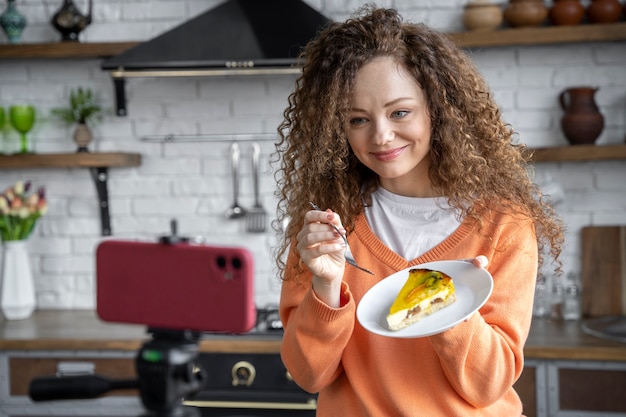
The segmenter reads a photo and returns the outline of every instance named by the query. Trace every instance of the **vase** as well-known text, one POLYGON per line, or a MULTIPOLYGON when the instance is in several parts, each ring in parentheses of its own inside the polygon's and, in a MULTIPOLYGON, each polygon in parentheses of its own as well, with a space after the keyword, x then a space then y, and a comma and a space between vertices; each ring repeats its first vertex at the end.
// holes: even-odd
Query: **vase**
POLYGON ((591 4, 587 7, 586 14, 590 23, 614 23, 619 22, 622 11, 622 6, 618 0, 593 0, 591 4))
POLYGON ((16 9, 15 0, 8 0, 6 9, 0 16, 0 25, 7 36, 10 43, 15 44, 20 43, 22 33, 27 24, 26 18, 16 9))
POLYGON ((585 15, 585 9, 579 0, 556 0, 550 10, 549 17, 552 24, 556 26, 573 26, 581 23, 585 15))
POLYGON ((498 4, 476 0, 467 4, 464 11, 463 18, 463 23, 466 28, 471 31, 487 31, 496 29, 503 23, 503 13, 500 5, 498 4))
POLYGON ((0 304, 0 308, 6 320, 18 320, 27 318, 31 316, 35 308, 35 294, 33 278, 28 253, 26 240, 18 240, 14 241, 6 241, 2 243, 2 267, 0 271, 1 287, 0 304))
POLYGON ((64 0, 62 5, 53 16, 51 20, 51 23, 56 30, 60 32, 63 41, 78 42, 79 40, 79 35, 92 21, 92 0, 89 0, 87 14, 82 14, 72 0, 64 0))
POLYGON ((93 141, 93 136, 91 131, 87 124, 83 123, 77 124, 74 132, 73 137, 74 142, 78 145, 77 152, 89 152, 88 148, 87 146, 93 141))
POLYGON ((598 88, 590 87, 574 87, 564 90, 559 96, 559 102, 565 113, 562 117, 561 122, 562 131, 568 140, 572 145, 587 144, 593 144, 601 133, 604 127, 604 117, 600 112, 595 101, 595 94, 598 88))
POLYGON ((503 16, 505 21, 512 27, 534 27, 542 25, 548 16, 548 9, 542 0, 509 0, 509 5, 505 8, 503 16))

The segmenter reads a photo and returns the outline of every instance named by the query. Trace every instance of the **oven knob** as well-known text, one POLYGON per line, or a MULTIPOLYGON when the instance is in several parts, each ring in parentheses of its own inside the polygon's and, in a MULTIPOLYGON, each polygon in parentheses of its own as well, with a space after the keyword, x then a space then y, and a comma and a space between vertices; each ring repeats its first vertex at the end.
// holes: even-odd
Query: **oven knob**
POLYGON ((254 366, 250 363, 246 361, 241 361, 234 364, 231 371, 232 377, 232 385, 234 386, 243 385, 248 386, 252 385, 256 375, 256 371, 254 366))

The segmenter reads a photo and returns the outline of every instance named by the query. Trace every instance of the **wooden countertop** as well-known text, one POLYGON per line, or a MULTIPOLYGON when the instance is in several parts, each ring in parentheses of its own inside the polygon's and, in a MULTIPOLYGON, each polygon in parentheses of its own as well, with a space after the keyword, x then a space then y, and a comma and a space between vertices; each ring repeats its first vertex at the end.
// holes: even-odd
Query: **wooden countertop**
MULTIPOLYGON (((29 318, 24 320, 8 321, 0 317, 0 350, 127 350, 134 351, 139 349, 144 342, 150 339, 146 326, 138 325, 109 323, 100 320, 92 310, 38 310, 29 318)), ((279 334, 273 335, 226 335, 210 334, 200 341, 199 350, 207 352, 264 353, 273 353, 279 351, 281 338, 279 334)))
MULTIPOLYGON (((107 323, 98 319, 94 311, 88 310, 73 310, 69 311, 55 310, 44 311, 38 310, 29 319, 14 321, 0 320, 0 350, 137 350, 145 340, 149 339, 145 326, 137 325, 107 323)), ((547 319, 535 319, 525 349, 526 359, 582 360, 626 361, 626 344, 602 339, 583 333, 578 321, 555 321, 547 319)), ((205 336, 198 347, 201 352, 245 352, 268 353, 278 352, 280 347, 280 334, 272 335, 222 335, 213 334, 205 336)))

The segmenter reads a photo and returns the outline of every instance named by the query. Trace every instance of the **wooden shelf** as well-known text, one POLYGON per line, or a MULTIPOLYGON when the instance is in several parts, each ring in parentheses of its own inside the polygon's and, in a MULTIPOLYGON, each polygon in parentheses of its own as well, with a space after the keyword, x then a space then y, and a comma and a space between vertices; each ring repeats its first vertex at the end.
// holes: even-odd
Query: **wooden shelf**
MULTIPOLYGON (((583 24, 575 26, 546 26, 531 28, 508 28, 491 31, 459 32, 448 34, 456 43, 465 48, 566 43, 610 41, 621 41, 626 40, 626 22, 610 24, 583 24)), ((0 45, 0 59, 51 58, 102 58, 114 56, 141 43, 139 42, 104 42, 92 43, 70 42, 54 42, 56 43, 22 44, 6 44, 0 45)))
POLYGON ((548 162, 571 161, 617 160, 621 160, 626 159, 626 144, 619 144, 615 145, 575 145, 551 148, 541 148, 533 149, 533 162, 548 162))
POLYGON ((450 33, 448 34, 460 47, 487 47, 521 45, 529 45, 610 41, 617 41, 626 40, 626 23, 616 23, 612 24, 583 24, 575 26, 548 26, 529 28, 510 28, 491 31, 483 31, 450 33))
POLYGON ((73 153, 0 155, 0 169, 54 168, 89 168, 97 192, 101 223, 101 234, 106 237, 112 234, 109 209, 108 186, 108 167, 124 167, 139 166, 141 162, 141 154, 129 153, 82 152, 78 153, 73 153))
POLYGON ((132 153, 100 153, 83 152, 79 153, 36 154, 0 155, 0 169, 14 169, 37 168, 43 167, 50 168, 61 168, 84 167, 90 168, 139 166, 141 162, 141 155, 132 153))
POLYGON ((11 58, 15 59, 30 58, 102 58, 114 56, 138 44, 140 42, 114 42, 92 43, 68 42, 57 42, 55 43, 27 44, 10 44, 0 45, 0 58, 11 58))

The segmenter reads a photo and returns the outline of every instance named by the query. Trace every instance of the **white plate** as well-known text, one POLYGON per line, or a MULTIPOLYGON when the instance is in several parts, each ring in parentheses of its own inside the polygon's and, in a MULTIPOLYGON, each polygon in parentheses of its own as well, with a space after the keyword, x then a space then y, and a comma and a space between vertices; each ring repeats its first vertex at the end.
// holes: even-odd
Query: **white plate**
POLYGON ((485 304, 493 289, 493 280, 491 274, 484 269, 476 267, 467 261, 437 261, 414 266, 390 275, 373 286, 364 296, 357 307, 357 319, 365 329, 379 335, 397 338, 416 338, 429 336, 440 333, 453 327, 466 319, 485 304), (392 331, 387 328, 386 317, 390 307, 402 287, 408 278, 408 271, 415 268, 425 268, 440 271, 449 275, 453 280, 455 287, 457 299, 454 303, 433 314, 422 319, 416 323, 398 331, 392 331))

